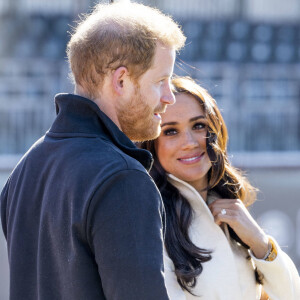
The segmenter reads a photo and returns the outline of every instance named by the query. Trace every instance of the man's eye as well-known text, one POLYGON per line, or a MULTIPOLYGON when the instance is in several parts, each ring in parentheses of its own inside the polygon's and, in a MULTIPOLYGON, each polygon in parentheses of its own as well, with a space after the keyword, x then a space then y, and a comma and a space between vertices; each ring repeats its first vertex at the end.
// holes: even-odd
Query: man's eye
POLYGON ((162 84, 170 84, 170 78, 164 78, 160 80, 159 83, 162 84))
POLYGON ((167 129, 163 131, 163 135, 168 136, 174 135, 178 133, 177 132, 175 129, 167 129))

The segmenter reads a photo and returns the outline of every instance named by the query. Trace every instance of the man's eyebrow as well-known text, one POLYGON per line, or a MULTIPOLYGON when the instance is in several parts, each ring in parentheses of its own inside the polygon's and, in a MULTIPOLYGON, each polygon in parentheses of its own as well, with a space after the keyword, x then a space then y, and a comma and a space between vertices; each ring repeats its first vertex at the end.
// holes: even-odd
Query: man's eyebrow
POLYGON ((170 79, 172 75, 173 74, 166 73, 159 76, 159 78, 163 79, 168 79, 166 78, 170 79))

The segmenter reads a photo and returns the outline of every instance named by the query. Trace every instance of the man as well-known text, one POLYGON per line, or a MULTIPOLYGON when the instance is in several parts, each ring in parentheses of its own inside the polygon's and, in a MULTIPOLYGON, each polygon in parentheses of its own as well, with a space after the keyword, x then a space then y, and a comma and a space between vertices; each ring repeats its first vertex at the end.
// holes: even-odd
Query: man
POLYGON ((6 184, 1 194, 1 217, 3 230, 7 239, 10 268, 10 300, 39 299, 45 300, 70 299, 159 300, 168 299, 163 272, 162 205, 159 193, 147 172, 152 163, 152 157, 147 151, 136 148, 130 140, 138 141, 156 138, 160 131, 160 113, 164 112, 167 105, 175 103, 170 87, 170 77, 173 71, 175 52, 183 46, 185 38, 178 26, 168 17, 154 9, 135 3, 118 3, 110 5, 98 5, 90 16, 81 22, 74 32, 68 45, 68 56, 75 84, 75 94, 60 94, 55 97, 57 116, 49 131, 31 147, 18 164, 6 184))

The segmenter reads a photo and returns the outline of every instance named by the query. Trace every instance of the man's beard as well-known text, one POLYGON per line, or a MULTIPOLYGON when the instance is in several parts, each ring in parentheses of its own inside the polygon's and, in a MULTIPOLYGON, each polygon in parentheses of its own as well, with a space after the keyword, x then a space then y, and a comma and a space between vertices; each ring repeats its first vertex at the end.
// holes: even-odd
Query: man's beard
POLYGON ((137 87, 134 95, 130 101, 126 106, 118 107, 117 111, 119 123, 120 123, 121 129, 127 137, 133 141, 143 141, 150 140, 154 139, 158 137, 160 133, 160 126, 159 121, 154 119, 154 111, 163 111, 163 108, 156 107, 154 110, 152 109, 142 95, 139 88, 137 87))

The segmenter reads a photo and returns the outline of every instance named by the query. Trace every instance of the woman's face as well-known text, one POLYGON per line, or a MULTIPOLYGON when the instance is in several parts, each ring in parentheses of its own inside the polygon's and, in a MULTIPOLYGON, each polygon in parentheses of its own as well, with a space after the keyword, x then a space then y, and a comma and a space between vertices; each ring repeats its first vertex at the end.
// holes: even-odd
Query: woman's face
POLYGON ((166 111, 162 116, 161 133, 155 144, 156 153, 161 164, 167 173, 171 173, 178 178, 189 183, 199 191, 207 186, 207 173, 211 167, 211 163, 206 148, 206 140, 208 125, 208 121, 200 104, 193 96, 182 93, 176 96, 176 103, 168 107, 166 111))

